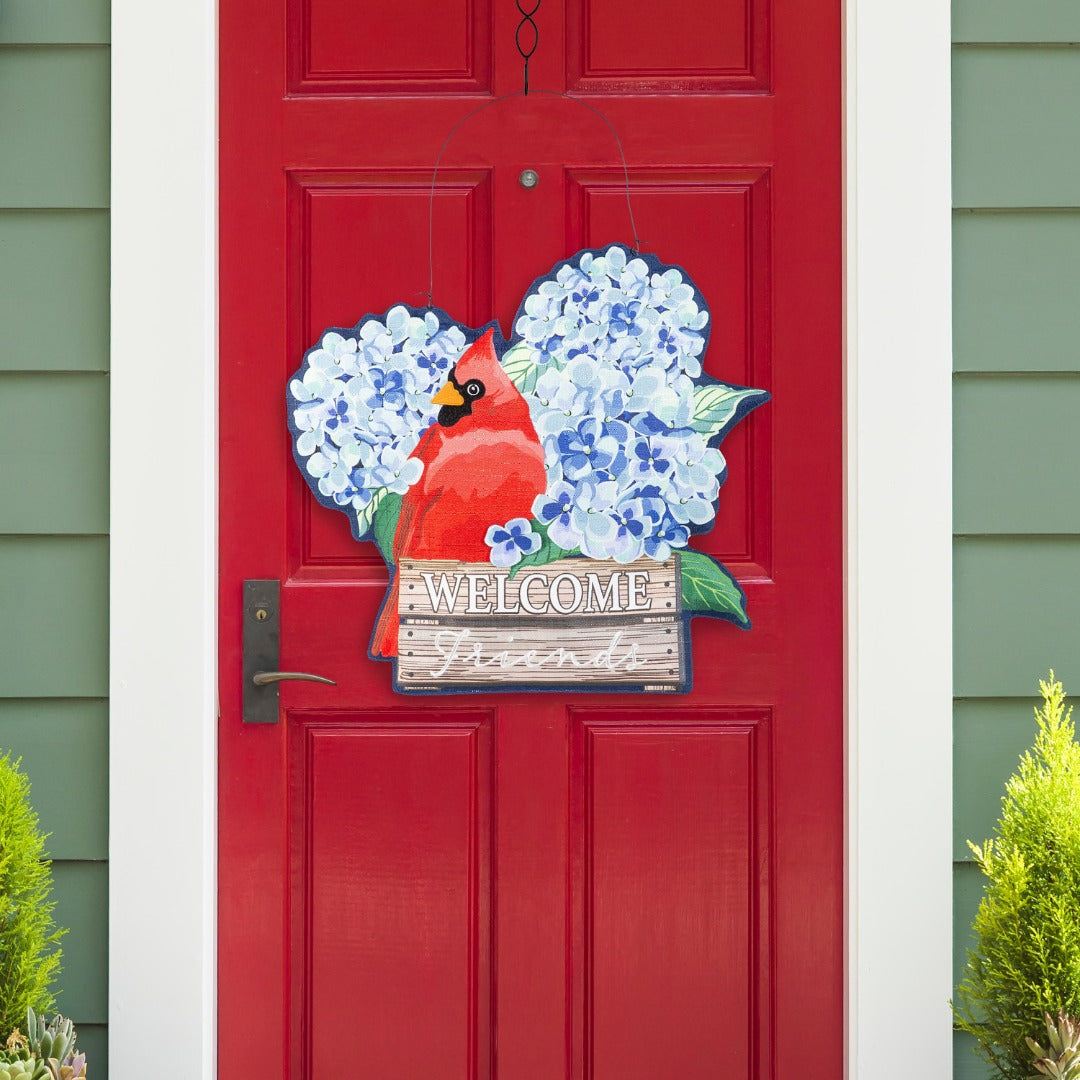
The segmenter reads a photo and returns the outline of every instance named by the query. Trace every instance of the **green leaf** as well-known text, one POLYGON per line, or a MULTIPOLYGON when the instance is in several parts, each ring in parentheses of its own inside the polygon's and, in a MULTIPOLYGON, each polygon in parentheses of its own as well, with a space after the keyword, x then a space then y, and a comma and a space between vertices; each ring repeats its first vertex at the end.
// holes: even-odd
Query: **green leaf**
POLYGON ((368 538, 375 515, 382 501, 387 493, 387 489, 383 488, 375 492, 371 501, 357 513, 357 533, 360 538, 368 538))
POLYGON ((562 548, 553 542, 548 535, 547 526, 534 519, 530 523, 533 531, 541 536, 541 544, 537 551, 524 556, 521 560, 510 569, 509 575, 512 579, 520 570, 533 566, 543 565, 575 553, 562 548))
POLYGON ((532 348, 525 342, 520 342, 504 353, 501 366, 522 395, 532 392, 535 388, 539 372, 539 368, 535 361, 532 348))
POLYGON ((722 565, 703 553, 691 550, 680 551, 683 604, 684 610, 727 618, 735 622, 744 629, 748 629, 751 624, 745 610, 745 596, 740 586, 722 565))
POLYGON ((374 539, 387 565, 393 565, 393 543, 402 507, 402 495, 383 488, 377 495, 378 505, 374 513, 373 524, 374 539))
POLYGON ((767 392, 758 389, 730 386, 726 384, 715 384, 694 388, 694 414, 690 426, 696 431, 710 437, 720 434, 731 422, 742 402, 747 400, 754 399, 752 407, 762 404, 768 397, 767 392))

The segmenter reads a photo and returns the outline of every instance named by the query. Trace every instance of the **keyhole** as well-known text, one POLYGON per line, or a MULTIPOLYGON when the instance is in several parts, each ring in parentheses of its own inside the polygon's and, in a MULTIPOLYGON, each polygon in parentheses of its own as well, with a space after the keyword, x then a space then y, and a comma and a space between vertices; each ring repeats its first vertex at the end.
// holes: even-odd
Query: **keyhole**
POLYGON ((269 617, 269 613, 265 608, 260 608, 255 611, 255 616, 258 621, 266 621, 269 617))

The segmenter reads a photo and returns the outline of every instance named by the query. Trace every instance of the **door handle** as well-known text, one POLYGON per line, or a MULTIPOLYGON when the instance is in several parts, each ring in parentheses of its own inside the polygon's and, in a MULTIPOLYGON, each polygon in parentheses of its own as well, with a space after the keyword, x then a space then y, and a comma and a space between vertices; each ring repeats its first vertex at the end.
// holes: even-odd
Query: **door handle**
POLYGON ((257 686, 265 686, 284 681, 303 681, 320 683, 337 686, 336 681, 322 676, 301 672, 261 671, 255 673, 252 677, 252 682, 257 686))
POLYGON ((317 675, 279 670, 280 626, 280 582, 275 579, 244 580, 243 587, 243 701, 242 718, 244 723, 271 724, 279 720, 279 682, 293 680, 336 685, 334 680, 317 675))

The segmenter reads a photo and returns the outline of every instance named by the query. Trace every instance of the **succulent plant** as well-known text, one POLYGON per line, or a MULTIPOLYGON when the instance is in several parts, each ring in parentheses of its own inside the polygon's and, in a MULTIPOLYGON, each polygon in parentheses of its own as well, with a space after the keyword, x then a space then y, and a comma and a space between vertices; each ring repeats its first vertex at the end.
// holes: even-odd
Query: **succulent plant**
POLYGON ((86 1076, 86 1055, 76 1052, 76 1032, 72 1021, 58 1014, 49 1023, 30 1008, 27 1015, 27 1030, 26 1042, 29 1052, 35 1063, 35 1068, 27 1080, 77 1080, 86 1076))
POLYGON ((1061 1012, 1055 1020, 1048 1012, 1045 1017, 1049 1045, 1045 1048, 1028 1036, 1026 1040, 1034 1058, 1033 1064, 1036 1071, 1031 1080, 1039 1080, 1043 1077, 1051 1077, 1055 1080, 1080 1080, 1080 1022, 1061 1012))

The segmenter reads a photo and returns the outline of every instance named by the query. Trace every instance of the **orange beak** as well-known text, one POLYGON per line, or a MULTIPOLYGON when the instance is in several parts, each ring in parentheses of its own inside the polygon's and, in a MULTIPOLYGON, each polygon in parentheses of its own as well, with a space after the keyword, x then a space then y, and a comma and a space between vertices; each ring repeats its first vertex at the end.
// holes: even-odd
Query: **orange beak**
POLYGON ((460 405, 464 404, 464 398, 460 392, 455 388, 452 382, 447 381, 432 399, 432 404, 443 405, 460 405))

